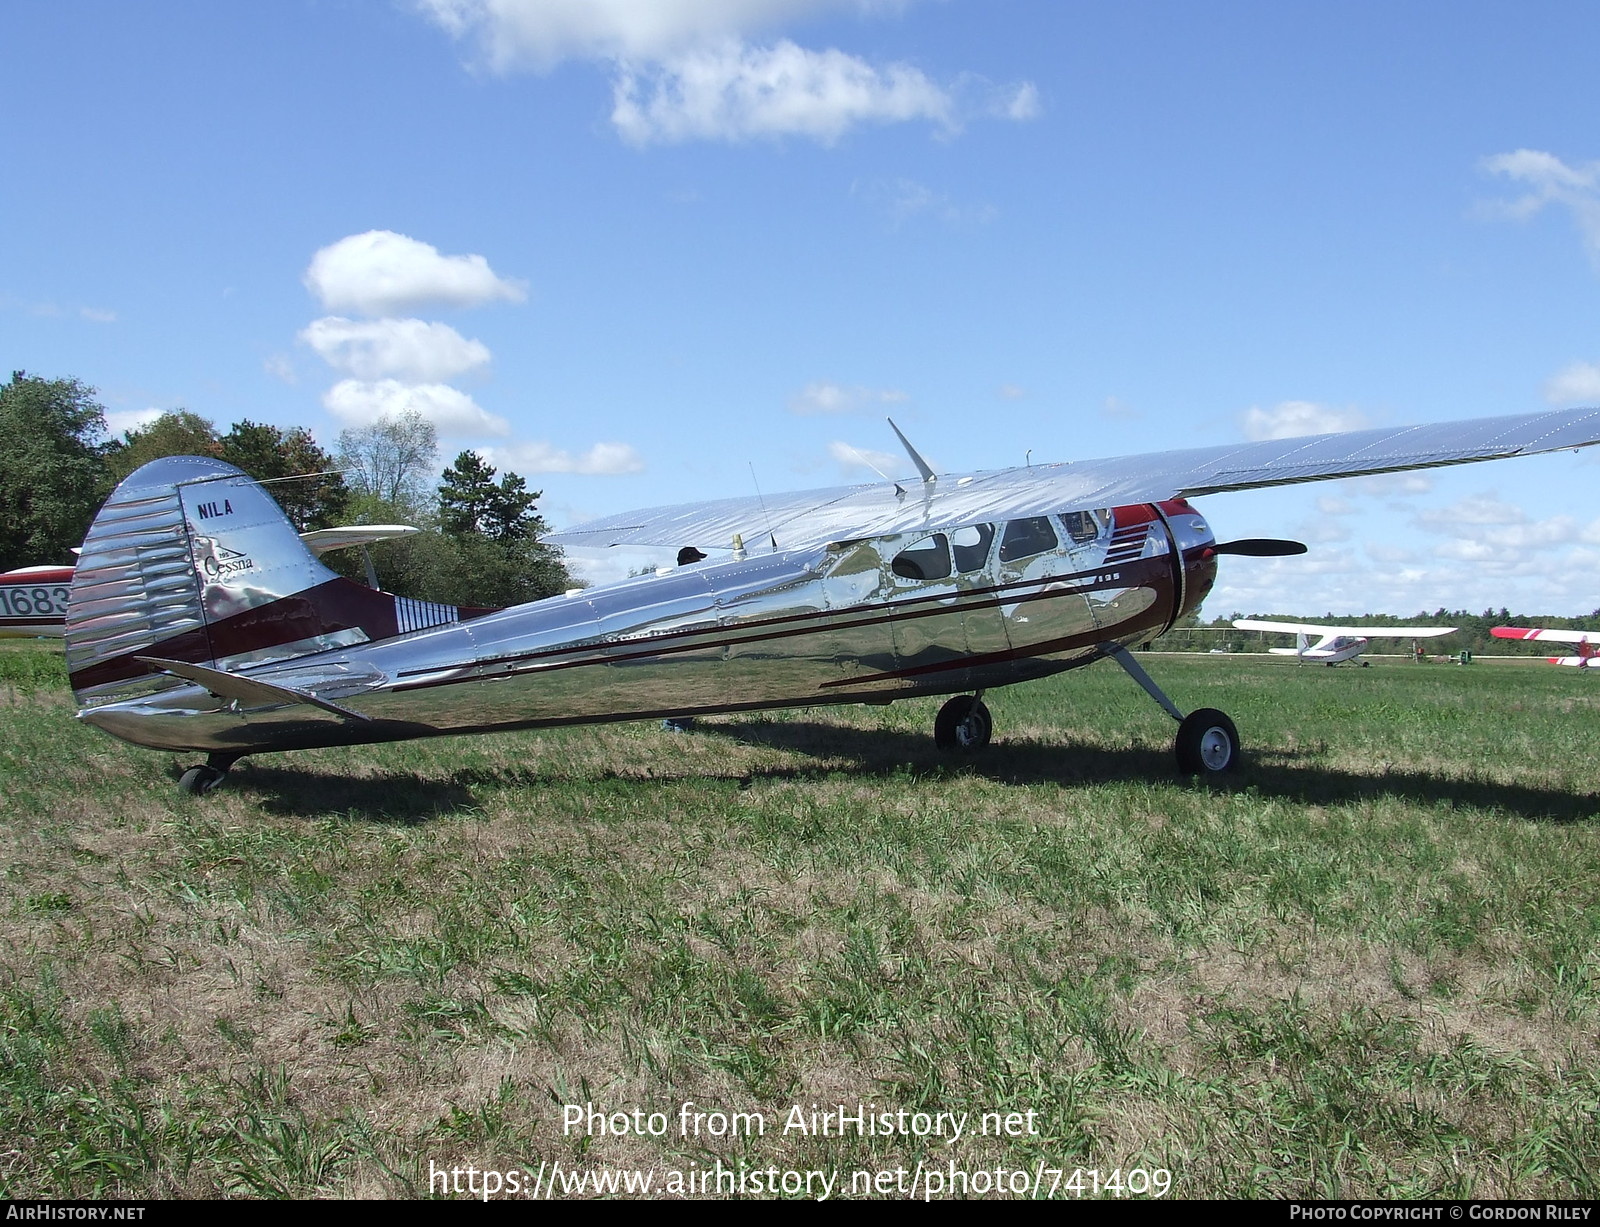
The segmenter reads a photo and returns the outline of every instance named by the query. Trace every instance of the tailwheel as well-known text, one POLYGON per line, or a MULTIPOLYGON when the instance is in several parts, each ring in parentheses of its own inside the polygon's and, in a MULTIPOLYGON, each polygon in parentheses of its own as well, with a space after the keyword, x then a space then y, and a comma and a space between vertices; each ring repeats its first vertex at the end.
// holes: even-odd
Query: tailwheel
POLYGON ((1237 770, 1240 759, 1238 736, 1233 722, 1223 712, 1213 709, 1201 709, 1191 713, 1181 722, 1175 743, 1175 750, 1180 774, 1214 777, 1237 770))
POLYGON ((179 787, 182 792, 189 795, 204 795, 218 788, 226 778, 227 772, 208 765, 197 765, 186 770, 180 779, 179 787))
POLYGON ((934 729, 935 742, 940 749, 970 752, 980 750, 989 743, 992 732, 992 718, 985 704, 976 695, 959 695, 946 702, 941 708, 936 718, 934 729))
POLYGON ((213 753, 205 764, 193 766, 184 772, 179 782, 179 788, 184 794, 196 796, 204 795, 215 790, 222 784, 239 755, 213 753))

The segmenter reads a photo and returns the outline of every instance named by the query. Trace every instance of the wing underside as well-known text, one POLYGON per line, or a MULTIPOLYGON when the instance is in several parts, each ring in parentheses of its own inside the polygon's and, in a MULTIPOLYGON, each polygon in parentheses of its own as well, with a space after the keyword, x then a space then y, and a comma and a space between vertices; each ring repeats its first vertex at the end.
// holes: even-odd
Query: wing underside
POLYGON ((1410 627, 1370 626, 1341 626, 1248 619, 1233 620, 1232 625, 1238 629, 1296 634, 1373 639, 1380 638, 1433 638, 1453 633, 1459 628, 1432 626, 1410 627))
POLYGON ((795 549, 860 538, 1215 493, 1458 464, 1583 447, 1600 443, 1600 410, 1587 409, 1331 434, 943 476, 932 482, 905 481, 650 508, 589 521, 548 537, 552 543, 573 546, 638 545, 727 549, 739 538, 751 549, 795 549))
POLYGON ((1492 635, 1498 638, 1514 640, 1529 640, 1600 645, 1600 632, 1590 631, 1537 628, 1495 627, 1490 629, 1492 635))

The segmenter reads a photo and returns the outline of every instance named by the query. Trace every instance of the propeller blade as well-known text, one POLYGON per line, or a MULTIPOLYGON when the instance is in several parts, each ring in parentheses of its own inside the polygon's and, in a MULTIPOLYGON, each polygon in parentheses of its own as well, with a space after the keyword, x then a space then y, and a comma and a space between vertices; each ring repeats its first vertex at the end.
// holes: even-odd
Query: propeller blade
POLYGON ((1303 543, 1285 539, 1242 539, 1225 543, 1216 543, 1212 547, 1215 554, 1231 554, 1255 557, 1272 557, 1305 554, 1309 548, 1303 543))

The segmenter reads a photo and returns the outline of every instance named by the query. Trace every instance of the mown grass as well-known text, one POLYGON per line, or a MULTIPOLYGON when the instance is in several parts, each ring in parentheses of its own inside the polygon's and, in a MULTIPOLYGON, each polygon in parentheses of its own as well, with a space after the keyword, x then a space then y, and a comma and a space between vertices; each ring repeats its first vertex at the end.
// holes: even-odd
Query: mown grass
POLYGON ((1600 835, 1591 758, 1600 693, 1583 673, 1529 666, 1306 668, 1271 660, 1148 657, 1180 705, 1222 707, 1239 723, 1251 763, 1226 790, 1178 781, 1170 761, 1171 723, 1111 665, 990 695, 998 739, 980 758, 952 762, 931 748, 932 702, 721 719, 680 737, 643 724, 312 752, 241 763, 222 792, 196 801, 175 792, 176 759, 126 747, 74 722, 55 656, 17 647, 0 653, 0 876, 0 1196, 426 1195, 434 1167, 769 1165, 794 1168, 1169 1168, 1174 1196, 1594 1197, 1600 1141, 1600 835), (1035 1112, 1039 1134, 1015 1138, 807 1137, 777 1132, 789 1107, 860 1103, 936 1112, 1035 1112), (668 1137, 564 1136, 563 1103, 671 1117, 668 1137), (766 1137, 680 1137, 676 1113, 686 1100, 709 1110, 765 1112, 766 1137))

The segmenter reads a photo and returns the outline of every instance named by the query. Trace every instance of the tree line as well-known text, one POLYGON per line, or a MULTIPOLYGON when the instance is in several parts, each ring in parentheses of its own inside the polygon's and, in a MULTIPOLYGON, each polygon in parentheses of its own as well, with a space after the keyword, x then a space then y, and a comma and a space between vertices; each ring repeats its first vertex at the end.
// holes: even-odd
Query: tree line
MULTIPOLYGON (((401 595, 459 605, 502 606, 538 599, 574 586, 559 549, 542 543, 549 527, 536 510, 541 495, 514 472, 501 475, 476 452, 464 451, 441 474, 437 467, 438 438, 433 425, 413 410, 341 433, 333 452, 323 449, 308 430, 240 420, 224 432, 201 414, 175 409, 114 439, 93 389, 74 379, 47 380, 18 370, 0 390, 0 569, 68 562, 110 489, 143 464, 171 455, 213 456, 264 482, 298 532, 342 525, 405 523, 423 530, 417 534, 370 547, 382 586, 401 595)), ((360 559, 342 551, 325 555, 322 561, 353 578, 364 573, 360 559)))

